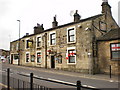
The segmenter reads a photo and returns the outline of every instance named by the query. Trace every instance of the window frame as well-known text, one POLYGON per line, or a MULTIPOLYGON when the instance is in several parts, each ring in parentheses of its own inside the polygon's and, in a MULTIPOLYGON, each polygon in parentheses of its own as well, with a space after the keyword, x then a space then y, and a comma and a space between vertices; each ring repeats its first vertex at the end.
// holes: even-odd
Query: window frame
POLYGON ((76 29, 74 25, 73 27, 71 27, 67 28, 67 41, 68 45, 70 43, 76 43, 76 29), (74 30, 74 34, 72 35, 70 35, 70 31, 73 30, 74 30), (74 41, 72 41, 71 42, 70 37, 73 37, 74 35, 74 41))
POLYGON ((120 52, 120 50, 118 50, 112 51, 112 45, 115 44, 120 44, 120 42, 116 43, 110 43, 110 56, 111 54, 110 58, 113 60, 120 60, 120 58, 113 58, 113 54, 112 56, 113 52, 120 52))
POLYGON ((56 45, 56 37, 56 32, 54 31, 52 32, 50 32, 49 35, 49 46, 53 46, 56 45), (52 39, 51 35, 55 35, 54 38, 55 36, 55 38, 52 39), (52 40, 54 40, 55 42, 54 44, 52 44, 52 40))
POLYGON ((36 37, 36 48, 40 48, 42 46, 42 36, 41 35, 36 37), (38 42, 38 37, 41 40, 38 42), (38 45, 40 43, 39 47, 38 45), (41 38, 41 39, 40 38, 41 38))
POLYGON ((26 52, 25 57, 25 62, 28 63, 29 63, 31 59, 30 58, 30 52, 26 52), (28 57, 29 55, 29 60, 27 62, 27 54, 29 54, 28 57))
POLYGON ((41 51, 37 51, 36 54, 36 62, 37 64, 41 64, 42 62, 42 52, 41 51), (38 53, 40 53, 41 57, 41 62, 38 62, 38 53))
POLYGON ((69 59, 68 55, 70 50, 74 50, 75 54, 76 52, 76 48, 74 47, 68 47, 67 50, 66 57, 68 57, 67 61, 67 65, 68 64, 72 65, 70 64, 76 64, 76 54, 74 55, 75 59, 75 62, 74 63, 70 63, 69 60, 69 59))

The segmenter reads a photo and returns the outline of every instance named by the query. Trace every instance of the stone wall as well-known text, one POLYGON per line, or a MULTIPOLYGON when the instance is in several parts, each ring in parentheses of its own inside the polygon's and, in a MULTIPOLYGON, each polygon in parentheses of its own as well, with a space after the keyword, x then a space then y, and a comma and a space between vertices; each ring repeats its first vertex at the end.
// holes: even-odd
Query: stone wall
POLYGON ((112 74, 120 74, 119 70, 120 66, 120 61, 118 60, 112 60, 111 57, 110 47, 110 43, 116 43, 120 42, 120 40, 114 40, 110 41, 102 41, 98 42, 98 63, 100 71, 99 73, 104 73, 109 74, 110 70, 110 64, 112 69, 112 74))

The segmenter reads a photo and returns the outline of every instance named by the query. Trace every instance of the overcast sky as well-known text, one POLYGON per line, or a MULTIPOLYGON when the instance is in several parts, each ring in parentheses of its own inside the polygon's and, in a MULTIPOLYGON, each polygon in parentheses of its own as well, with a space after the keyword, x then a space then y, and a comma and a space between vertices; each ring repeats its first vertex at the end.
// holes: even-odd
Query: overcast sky
MULTIPOLYGON (((33 34, 33 27, 36 26, 37 23, 42 24, 43 24, 44 28, 47 29, 52 27, 53 16, 57 15, 57 20, 59 25, 62 25, 73 21, 73 17, 72 17, 70 12, 76 10, 78 10, 78 12, 81 16, 81 20, 82 19, 102 13, 101 12, 102 7, 101 9, 102 0, 0 0, 0 49, 4 49, 9 50, 9 42, 15 40, 19 38, 19 24, 17 20, 21 20, 21 37, 27 33, 33 34)), ((120 0, 108 0, 108 1, 112 8, 112 13, 114 18, 118 23, 118 3, 120 0)))

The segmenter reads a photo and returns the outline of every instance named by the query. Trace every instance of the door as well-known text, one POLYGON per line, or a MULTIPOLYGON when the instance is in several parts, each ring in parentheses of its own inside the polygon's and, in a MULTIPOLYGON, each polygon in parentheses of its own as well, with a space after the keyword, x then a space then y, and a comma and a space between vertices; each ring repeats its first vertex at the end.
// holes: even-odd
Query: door
POLYGON ((55 68, 55 57, 53 56, 51 56, 51 68, 55 68))

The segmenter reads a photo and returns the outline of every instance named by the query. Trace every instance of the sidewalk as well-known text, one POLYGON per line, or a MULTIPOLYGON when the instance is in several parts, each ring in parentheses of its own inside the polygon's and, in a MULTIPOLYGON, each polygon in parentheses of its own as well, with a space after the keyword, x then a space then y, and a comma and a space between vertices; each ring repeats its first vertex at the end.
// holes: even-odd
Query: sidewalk
POLYGON ((23 68, 27 68, 27 69, 39 71, 52 73, 62 75, 70 76, 77 77, 86 78, 99 80, 103 80, 111 82, 120 82, 120 75, 118 79, 118 76, 112 75, 110 79, 110 75, 102 74, 98 74, 92 75, 88 74, 84 74, 76 72, 65 71, 61 70, 52 69, 48 69, 36 67, 25 66, 21 66, 9 64, 12 66, 20 67, 23 68))

